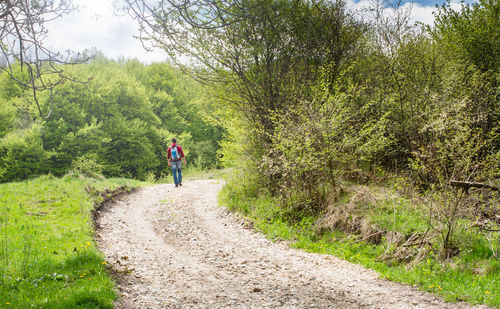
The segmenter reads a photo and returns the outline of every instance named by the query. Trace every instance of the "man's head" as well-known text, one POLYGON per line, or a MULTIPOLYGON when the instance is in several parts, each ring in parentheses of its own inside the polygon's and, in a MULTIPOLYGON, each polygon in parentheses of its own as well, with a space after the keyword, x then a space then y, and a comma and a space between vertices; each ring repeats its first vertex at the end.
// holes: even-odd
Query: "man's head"
POLYGON ((176 144, 177 141, 176 138, 172 138, 172 143, 175 144, 176 144))

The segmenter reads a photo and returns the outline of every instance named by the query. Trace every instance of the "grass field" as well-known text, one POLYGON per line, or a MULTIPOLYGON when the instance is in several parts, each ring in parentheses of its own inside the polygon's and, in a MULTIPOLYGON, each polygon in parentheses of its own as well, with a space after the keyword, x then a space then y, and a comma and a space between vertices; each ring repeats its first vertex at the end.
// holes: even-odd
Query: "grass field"
MULTIPOLYGON (((250 182, 233 177, 227 184, 220 195, 220 201, 228 209, 242 213, 261 231, 271 239, 290 241, 292 247, 300 248, 311 252, 333 255, 377 270, 383 278, 418 286, 423 290, 442 295, 446 301, 465 301, 476 304, 486 304, 500 309, 500 260, 494 257, 486 242, 470 230, 461 231, 462 247, 459 255, 450 260, 444 261, 431 252, 427 257, 420 262, 411 265, 402 263, 384 261, 379 258, 389 249, 384 242, 376 245, 362 241, 361 236, 337 231, 318 231, 317 217, 305 214, 300 221, 291 223, 287 218, 286 210, 281 209, 278 201, 265 194, 259 194, 258 189, 250 182)), ((421 217, 407 209, 409 201, 402 197, 396 197, 391 200, 381 201, 365 206, 371 215, 371 220, 379 226, 397 230, 402 233, 426 229, 421 217)))
POLYGON ((119 188, 127 190, 142 185, 136 181, 121 179, 96 180, 79 176, 66 176, 62 178, 55 178, 49 175, 21 182, 0 184, 0 307, 25 308, 31 307, 44 308, 112 308, 112 303, 116 296, 114 284, 107 271, 107 266, 93 239, 93 231, 91 212, 95 204, 102 200, 102 194, 110 194, 119 188))

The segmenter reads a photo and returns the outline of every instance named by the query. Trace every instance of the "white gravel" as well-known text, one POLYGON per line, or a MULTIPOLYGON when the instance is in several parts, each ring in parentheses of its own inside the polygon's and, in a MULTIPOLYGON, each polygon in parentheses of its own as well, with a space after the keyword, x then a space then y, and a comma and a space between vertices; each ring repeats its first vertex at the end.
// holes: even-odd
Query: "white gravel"
POLYGON ((110 202, 99 211, 96 223, 96 235, 99 245, 116 277, 120 296, 115 305, 119 308, 470 308, 464 304, 445 303, 434 295, 419 291, 415 288, 379 279, 375 272, 328 255, 315 254, 289 248, 285 243, 273 243, 217 204, 217 194, 222 186, 222 182, 203 180, 184 183, 184 187, 176 188, 171 184, 157 185, 141 189, 114 203, 110 202))

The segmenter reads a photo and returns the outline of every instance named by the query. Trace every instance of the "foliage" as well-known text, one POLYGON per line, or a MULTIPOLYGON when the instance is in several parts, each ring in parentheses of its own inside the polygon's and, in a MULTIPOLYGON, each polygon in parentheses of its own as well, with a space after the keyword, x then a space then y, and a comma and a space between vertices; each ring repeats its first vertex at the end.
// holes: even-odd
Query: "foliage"
POLYGON ((6 101, 0 98, 0 138, 4 137, 7 133, 10 133, 14 125, 15 115, 16 117, 16 111, 14 106, 10 104, 6 101))
POLYGON ((0 155, 1 169, 0 178, 3 182, 49 172, 60 177, 74 167, 89 175, 122 176, 145 179, 149 173, 159 177, 169 172, 165 157, 171 138, 176 137, 185 149, 188 165, 199 165, 201 169, 217 167, 216 153, 219 148, 217 142, 222 133, 219 125, 205 121, 204 116, 209 112, 203 87, 166 64, 154 64, 146 66, 136 61, 118 63, 102 58, 98 58, 90 63, 66 67, 64 71, 79 80, 90 80, 86 83, 66 83, 57 87, 52 93, 39 96, 41 108, 46 109, 55 104, 50 118, 33 122, 36 111, 30 108, 29 96, 15 85, 14 90, 2 92, 4 97, 0 102, 5 107, 0 114, 0 138, 4 135, 0 155))
POLYGON ((90 196, 88 192, 111 192, 120 188, 128 189, 139 186, 138 182, 122 179, 98 180, 82 177, 66 176, 62 178, 55 178, 51 176, 42 177, 22 182, 13 182, 0 185, 0 297, 3 307, 9 305, 16 308, 34 307, 53 308, 111 308, 116 295, 113 282, 109 275, 106 264, 92 237, 93 231, 91 212, 95 204, 100 202, 101 194, 90 196))
MULTIPOLYGON (((298 98, 294 89, 296 84, 300 85, 310 83, 315 77, 315 72, 321 67, 324 56, 334 65, 329 78, 334 78, 337 68, 341 67, 348 58, 363 30, 362 25, 346 13, 343 2, 339 1, 333 2, 321 1, 313 4, 299 1, 266 0, 268 1, 245 1, 238 5, 226 2, 215 2, 202 14, 198 14, 198 5, 175 6, 170 2, 160 1, 162 5, 151 7, 143 1, 127 1, 143 24, 142 29, 148 39, 164 47, 176 61, 182 55, 192 66, 182 66, 198 78, 216 87, 221 87, 214 92, 221 95, 226 105, 238 110, 255 127, 256 143, 253 148, 259 148, 270 141, 269 136, 273 130, 272 115, 276 112, 280 113, 293 105, 298 98), (183 12, 175 13, 176 8, 183 12)), ((253 154, 260 158, 259 152, 253 154)))
MULTIPOLYGON (((450 263, 443 263, 440 257, 432 253, 421 260, 417 261, 410 266, 404 263, 395 262, 387 263, 380 258, 393 247, 385 241, 375 244, 365 241, 358 235, 337 231, 324 231, 317 229, 317 215, 306 214, 296 221, 286 220, 285 212, 278 199, 270 197, 268 192, 263 192, 253 179, 243 174, 233 173, 219 196, 221 203, 230 210, 241 212, 259 230, 272 239, 278 241, 283 240, 289 242, 290 246, 322 254, 330 254, 375 269, 386 279, 418 286, 423 290, 439 294, 449 301, 466 301, 472 303, 484 303, 494 307, 500 306, 500 293, 496 287, 500 278, 500 261, 492 256, 487 242, 481 236, 467 228, 459 229, 460 245, 460 254, 454 257, 450 263)), ((426 230, 425 214, 411 210, 409 200, 390 194, 377 202, 366 206, 366 213, 374 216, 372 221, 399 233, 407 233, 422 232, 426 230)), ((370 187, 370 191, 377 192, 378 188, 370 187)))
POLYGON ((435 40, 445 47, 446 57, 456 60, 463 61, 467 64, 472 64, 484 72, 497 72, 500 68, 500 35, 497 30, 500 25, 499 14, 499 4, 498 0, 481 0, 470 5, 462 5, 461 11, 456 11, 451 8, 449 4, 442 6, 436 15, 435 27, 430 30, 435 40))
POLYGON ((96 161, 98 155, 94 154, 88 154, 90 155, 85 155, 76 159, 72 161, 72 169, 86 176, 95 178, 102 175, 103 166, 96 161))
MULTIPOLYGON (((278 75, 281 81, 294 81, 277 85, 273 93, 279 94, 279 104, 274 104, 268 95, 254 111, 246 105, 243 112, 239 104, 248 104, 247 97, 238 92, 223 102, 235 110, 222 116, 227 118, 228 140, 222 146, 225 156, 238 155, 247 173, 279 200, 284 211, 295 212, 298 218, 308 213, 320 213, 337 200, 342 193, 342 179, 364 183, 378 178, 376 174, 400 173, 421 193, 429 198, 428 221, 435 231, 443 235, 442 246, 445 257, 454 245, 453 237, 459 225, 472 226, 478 217, 492 230, 498 230, 499 220, 488 220, 477 208, 495 212, 498 208, 498 196, 487 190, 471 190, 466 193, 450 186, 450 181, 473 181, 498 187, 500 139, 498 87, 498 34, 496 28, 498 21, 498 1, 483 1, 472 5, 464 5, 460 11, 454 11, 448 4, 439 9, 434 27, 411 26, 407 13, 396 7, 392 16, 385 16, 383 8, 375 8, 375 20, 370 26, 342 18, 343 6, 336 6, 332 14, 345 31, 338 38, 347 42, 346 56, 333 61, 327 54, 315 54, 315 48, 322 45, 310 35, 308 26, 302 25, 299 31, 288 32, 276 28, 277 33, 288 33, 287 37, 298 46, 308 40, 314 59, 306 69, 299 60, 278 75), (294 69, 307 71, 308 78, 298 77, 294 69), (235 143, 245 143, 243 150, 234 147, 235 143), (230 122, 247 124, 235 128, 230 122), (480 58, 480 52, 487 52, 488 57, 480 58), (257 118, 264 115, 266 124, 257 118), (249 115, 258 115, 245 122, 249 115)), ((249 65, 240 67, 245 73, 257 78, 259 70, 265 70, 265 64, 248 56, 249 65)), ((308 25, 314 27, 324 17, 303 3, 302 9, 309 12, 308 25)), ((283 54, 273 54, 273 62, 280 63, 294 58, 284 47, 283 54)), ((283 13, 284 18, 299 18, 301 13, 283 13)), ((262 15, 266 8, 256 8, 256 20, 262 15)), ((271 3, 269 7, 280 7, 280 1, 271 3)), ((266 33, 272 37, 276 34, 268 29, 266 33)), ((231 54, 222 59, 233 59, 231 54)))
POLYGON ((0 140, 0 180, 4 182, 10 180, 17 180, 42 174, 47 172, 47 166, 50 154, 44 151, 41 139, 41 126, 36 123, 33 127, 15 132, 9 133, 0 140))
MULTIPOLYGON (((411 25, 408 13, 397 6, 389 17, 383 8, 375 8, 372 24, 344 23, 345 28, 359 34, 349 47, 347 56, 335 62, 325 54, 310 54, 317 56, 306 69, 299 60, 278 76, 282 82, 273 92, 279 94, 280 104, 271 105, 272 100, 266 97, 258 113, 244 105, 250 96, 236 92, 218 104, 233 110, 218 112, 227 131, 221 150, 226 164, 239 167, 242 175, 233 179, 222 198, 228 206, 249 216, 268 235, 298 240, 298 246, 320 250, 316 242, 323 236, 319 222, 330 213, 343 214, 350 230, 335 226, 325 233, 352 232, 355 244, 328 243, 333 253, 350 258, 356 256, 386 273, 398 272, 396 279, 419 284, 437 292, 436 286, 442 287, 450 277, 479 284, 474 273, 475 265, 483 263, 498 268, 499 206, 498 183, 500 143, 498 69, 498 2, 493 0, 466 5, 456 12, 447 4, 438 9, 434 26, 411 25), (406 208, 379 206, 373 203, 351 209, 352 203, 344 200, 354 185, 385 181, 395 173, 405 186, 394 186, 394 192, 405 192, 417 202, 406 208), (382 237, 373 238, 374 248, 360 244, 358 237, 363 226, 375 233, 393 231, 409 245, 391 244, 381 247, 382 237), (494 188, 461 188, 451 184, 473 182, 494 188), (266 125, 260 120, 248 115, 265 115, 266 125), (293 70, 300 68, 306 72, 307 79, 293 70), (343 253, 340 247, 354 251, 353 255, 343 253), (437 275, 419 278, 434 270, 437 275), (378 257, 385 262, 379 264, 372 261, 378 257)), ((498 303, 498 295, 490 299, 491 289, 462 292, 468 287, 454 280, 450 284, 456 291, 444 293, 460 298, 470 295, 474 302, 498 303)), ((240 76, 248 74, 253 86, 266 79, 252 80, 266 65, 249 56, 240 76)), ((288 32, 276 28, 277 33, 286 33, 292 42, 305 42, 300 34, 308 32, 306 25, 301 32, 288 32)), ((290 55, 275 53, 276 63, 289 60, 290 55)), ((314 25, 321 16, 310 13, 308 23, 314 25)), ((222 86, 216 90, 226 94, 231 86, 222 86)), ((315 42, 312 38, 308 43, 316 47, 315 42)), ((253 14, 260 17, 258 9, 253 14)), ((233 59, 230 54, 224 60, 233 59)))

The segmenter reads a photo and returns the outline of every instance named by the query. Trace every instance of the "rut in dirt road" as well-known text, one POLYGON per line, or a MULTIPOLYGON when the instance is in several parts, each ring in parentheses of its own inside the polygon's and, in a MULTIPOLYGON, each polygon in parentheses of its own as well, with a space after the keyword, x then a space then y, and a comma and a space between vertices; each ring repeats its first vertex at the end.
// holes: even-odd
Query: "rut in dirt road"
POLYGON ((330 256, 308 253, 289 248, 284 244, 270 242, 262 235, 246 227, 246 223, 217 205, 217 194, 223 185, 219 181, 204 181, 187 182, 182 188, 175 188, 170 184, 158 185, 140 189, 118 202, 105 205, 98 214, 97 225, 97 237, 100 247, 116 274, 119 288, 120 297, 116 304, 117 308, 333 308, 469 308, 464 304, 447 304, 433 295, 421 292, 414 288, 378 279, 375 272, 330 256))

